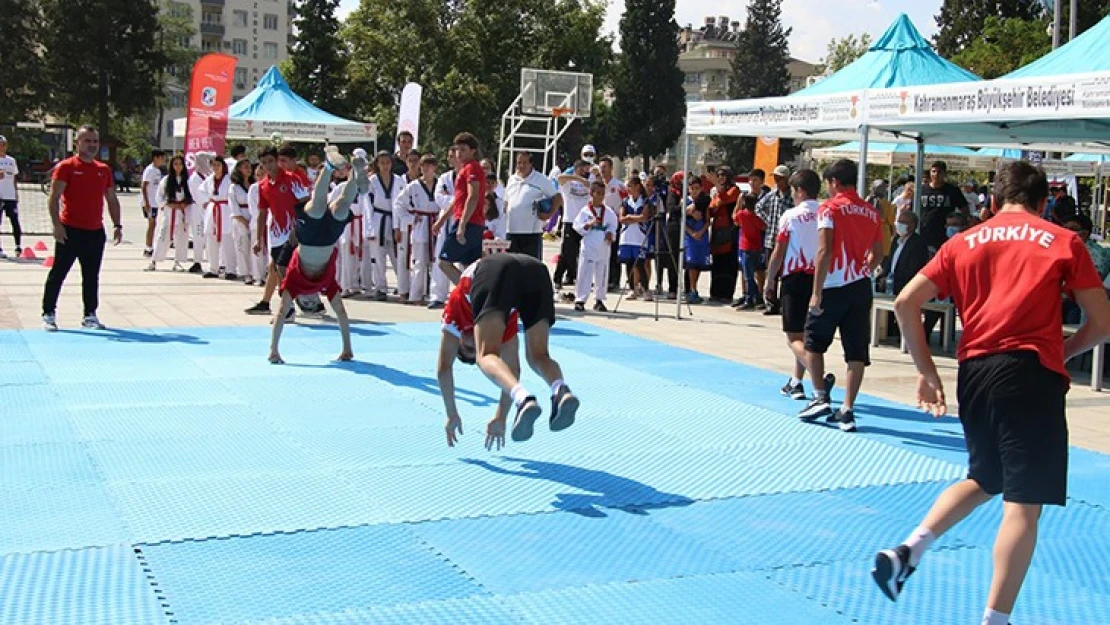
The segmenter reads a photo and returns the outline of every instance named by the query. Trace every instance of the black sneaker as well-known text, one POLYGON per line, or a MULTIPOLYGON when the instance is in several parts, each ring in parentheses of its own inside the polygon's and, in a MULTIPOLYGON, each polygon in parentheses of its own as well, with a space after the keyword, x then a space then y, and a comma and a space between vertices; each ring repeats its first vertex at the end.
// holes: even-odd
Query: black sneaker
POLYGON ((809 404, 798 413, 798 418, 804 421, 811 422, 821 417, 826 417, 832 414, 831 406, 827 395, 823 396, 817 396, 809 402, 809 404))
POLYGON ((875 564, 871 575, 885 596, 895 602, 902 591, 905 582, 916 569, 908 563, 912 554, 910 548, 903 544, 893 549, 880 551, 875 557, 875 564))
POLYGON ((566 302, 568 303, 574 301, 574 297, 575 297, 573 293, 568 291, 562 294, 562 299, 566 302))
POLYGON ((580 302, 576 302, 574 306, 574 310, 577 312, 585 312, 585 307, 584 303, 580 302))
POLYGON ((444 303, 437 301, 432 300, 426 307, 431 310, 435 310, 444 308, 444 303))
POLYGON ((194 263, 188 271, 188 273, 195 274, 200 274, 204 273, 203 269, 200 263, 194 263))
POLYGON ((534 396, 529 396, 517 407, 517 411, 511 432, 511 437, 513 441, 520 442, 527 441, 533 436, 534 424, 542 414, 542 410, 534 396))
POLYGON ((549 422, 550 430, 556 432, 564 430, 574 424, 576 412, 579 407, 580 403, 577 397, 572 393, 568 387, 564 384, 556 394, 552 396, 552 410, 549 422))
POLYGON ((831 425, 835 424, 842 432, 856 432, 857 428, 853 410, 845 410, 842 408, 826 418, 826 423, 831 425))
POLYGON ((784 396, 786 396, 796 400, 804 400, 806 397, 803 385, 800 381, 792 386, 789 381, 780 389, 780 393, 784 396))
POLYGON ((607 307, 601 302, 595 302, 594 307, 593 305, 593 310, 599 312, 608 312, 607 307))
POLYGON ((260 302, 244 311, 248 314, 257 315, 267 315, 271 314, 271 310, 269 302, 260 302))
POLYGON ((205 279, 217 279, 220 277, 219 274, 212 272, 205 272, 202 277, 205 279))

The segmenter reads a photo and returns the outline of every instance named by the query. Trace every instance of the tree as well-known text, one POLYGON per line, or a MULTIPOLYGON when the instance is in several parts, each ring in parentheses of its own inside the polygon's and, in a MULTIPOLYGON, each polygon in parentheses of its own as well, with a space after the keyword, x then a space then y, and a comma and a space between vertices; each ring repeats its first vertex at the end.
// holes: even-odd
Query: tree
POLYGON ((161 9, 158 15, 158 45, 165 58, 165 65, 159 73, 158 88, 158 112, 155 122, 154 145, 160 145, 164 126, 164 111, 167 107, 170 92, 187 96, 191 71, 199 55, 199 51, 191 45, 192 38, 196 35, 193 19, 192 7, 186 3, 173 0, 161 0, 161 9))
POLYGON ((849 65, 868 51, 872 42, 870 34, 864 33, 857 39, 854 33, 842 38, 834 38, 828 43, 826 56, 822 61, 825 74, 832 74, 849 65))
POLYGON ((617 127, 634 152, 642 156, 644 171, 650 168, 650 158, 670 148, 682 133, 685 108, 684 76, 678 65, 678 39, 679 29, 674 17, 675 0, 626 0, 624 13, 620 21, 621 53, 614 80, 615 111, 617 115, 617 127))
POLYGON ((158 9, 154 0, 41 0, 43 7, 44 69, 52 94, 46 105, 54 112, 71 119, 94 118, 103 135, 110 135, 110 120, 153 111, 159 96, 159 75, 168 64, 164 52, 158 45, 158 9))
MULTIPOLYGON (((745 28, 739 33, 736 54, 732 61, 732 76, 729 88, 729 98, 742 99, 782 96, 789 94, 790 75, 788 67, 790 59, 788 40, 791 30, 782 26, 781 11, 782 0, 750 0, 745 28)), ((722 149, 728 163, 743 169, 753 163, 755 145, 753 137, 715 140, 716 145, 722 149)), ((790 145, 784 141, 779 150, 784 158, 790 155, 790 145)))
MULTIPOLYGON (((1045 10, 1039 0, 944 0, 936 19, 939 29, 934 40, 937 51, 943 57, 950 58, 956 55, 980 37, 986 20, 991 17, 1002 18, 1016 18, 1024 20, 1033 20, 1042 16, 1045 10)), ((1064 2, 1068 0, 1056 0, 1064 2)))
POLYGON ((985 79, 993 79, 1009 73, 1039 58, 1051 50, 1051 37, 1046 28, 1048 23, 1043 20, 1024 20, 1016 18, 1002 19, 990 16, 985 22, 981 36, 952 58, 952 62, 985 79))
POLYGON ((4 16, 4 28, 3 43, 0 47, 0 66, 9 78, 0 82, 0 121, 16 122, 28 120, 38 116, 40 106, 47 92, 41 71, 40 44, 42 18, 39 3, 25 0, 0 0, 0 15, 4 16))
POLYGON ((340 0, 301 0, 297 5, 294 26, 296 30, 295 42, 291 48, 289 61, 292 71, 286 75, 291 88, 297 93, 319 107, 329 112, 342 115, 347 113, 346 97, 347 89, 346 73, 347 67, 346 55, 342 47, 337 45, 340 23, 335 14, 340 0))

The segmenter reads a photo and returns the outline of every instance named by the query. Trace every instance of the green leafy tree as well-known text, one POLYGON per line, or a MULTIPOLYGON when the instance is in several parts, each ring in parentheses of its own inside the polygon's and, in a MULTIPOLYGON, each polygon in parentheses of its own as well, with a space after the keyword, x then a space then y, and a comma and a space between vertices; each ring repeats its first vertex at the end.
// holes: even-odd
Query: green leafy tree
POLYGON ((824 71, 829 74, 834 73, 854 62, 868 51, 872 42, 870 34, 864 32, 858 39, 853 33, 841 38, 834 38, 828 43, 826 56, 822 61, 824 71))
MULTIPOLYGON (((747 11, 746 27, 739 34, 736 53, 732 62, 732 76, 729 88, 729 97, 733 99, 744 99, 783 96, 789 93, 790 75, 788 67, 790 59, 788 40, 792 30, 784 27, 781 20, 782 0, 750 0, 747 11)), ((746 138, 720 139, 714 142, 723 152, 726 162, 742 170, 750 166, 754 159, 755 139, 746 138)), ((793 151, 788 142, 780 144, 780 158, 787 159, 793 151)))
POLYGON ((297 3, 294 23, 296 37, 290 51, 289 64, 291 71, 284 75, 294 91, 317 106, 331 113, 342 115, 347 113, 347 82, 346 77, 347 59, 343 48, 337 45, 340 23, 335 14, 340 0, 302 0, 297 3))
POLYGON ((0 65, 7 78, 0 81, 0 121, 17 122, 39 117, 39 109, 47 91, 41 68, 40 45, 43 32, 40 3, 26 0, 0 0, 0 14, 4 19, 3 38, 0 47, 0 65))
POLYGON ((614 81, 615 110, 617 114, 617 127, 627 139, 631 151, 642 156, 642 166, 646 171, 650 165, 650 158, 668 149, 682 133, 685 109, 684 75, 678 66, 678 26, 674 18, 675 0, 626 0, 626 10, 620 21, 621 53, 614 81))
POLYGON ((1039 58, 1051 50, 1051 37, 1046 28, 1047 24, 1044 20, 1026 20, 1015 18, 1003 19, 992 17, 986 20, 980 37, 951 59, 956 64, 985 79, 993 79, 1009 73, 1039 58))
MULTIPOLYGON (((938 53, 945 58, 953 57, 981 37, 986 19, 993 17, 1002 19, 1009 18, 1016 18, 1024 20, 1033 20, 1042 16, 1045 10, 1039 0, 944 0, 936 20, 939 29, 934 40, 938 53)), ((1064 2, 1068 0, 1056 0, 1064 2)))
POLYGON ((51 87, 51 96, 46 104, 54 112, 69 119, 94 118, 103 135, 112 134, 111 120, 153 111, 159 97, 159 75, 169 65, 164 51, 158 44, 158 5, 152 0, 41 0, 45 19, 42 27, 44 50, 44 72, 51 87))

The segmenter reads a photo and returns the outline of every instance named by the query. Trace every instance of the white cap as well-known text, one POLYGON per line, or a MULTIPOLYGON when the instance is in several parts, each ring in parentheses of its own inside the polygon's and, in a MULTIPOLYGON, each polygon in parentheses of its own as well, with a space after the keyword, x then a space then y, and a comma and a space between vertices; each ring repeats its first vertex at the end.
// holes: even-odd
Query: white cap
POLYGON ((582 158, 592 163, 593 163, 596 156, 596 150, 593 145, 587 144, 583 146, 581 153, 582 158), (593 155, 587 158, 587 154, 593 155))
POLYGON ((368 154, 366 150, 362 148, 357 148, 351 153, 355 157, 364 159, 368 158, 368 154))
POLYGON ((5 136, 1 135, 0 136, 0 143, 7 143, 7 140, 5 136))

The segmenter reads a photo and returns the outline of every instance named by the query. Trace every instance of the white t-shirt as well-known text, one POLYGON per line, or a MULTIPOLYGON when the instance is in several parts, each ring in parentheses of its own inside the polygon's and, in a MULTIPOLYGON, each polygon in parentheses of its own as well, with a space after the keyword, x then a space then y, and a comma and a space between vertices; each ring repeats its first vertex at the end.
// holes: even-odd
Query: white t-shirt
POLYGON ((535 209, 535 203, 555 196, 557 192, 553 181, 534 169, 526 178, 514 173, 509 179, 505 194, 508 216, 507 230, 509 234, 537 234, 542 232, 545 222, 539 218, 535 209))
POLYGON ((145 193, 148 206, 156 208, 158 206, 157 199, 157 190, 163 176, 160 169, 156 167, 152 163, 147 165, 142 174, 142 182, 147 184, 145 193))
POLYGON ((806 274, 813 275, 815 271, 815 261, 818 244, 817 214, 818 204, 816 200, 806 200, 796 207, 787 210, 780 216, 776 241, 787 246, 782 267, 782 276, 797 274, 806 274))
POLYGON ((622 204, 629 194, 626 186, 618 177, 613 177, 606 185, 606 192, 604 201, 605 205, 618 214, 622 204))
POLYGON ((563 222, 572 224, 580 211, 589 203, 590 197, 588 185, 572 180, 560 185, 559 190, 563 197, 563 222))
POLYGON ((14 157, 7 155, 0 158, 0 200, 16 200, 16 179, 19 172, 18 165, 14 157))

